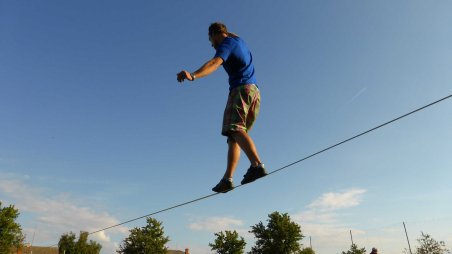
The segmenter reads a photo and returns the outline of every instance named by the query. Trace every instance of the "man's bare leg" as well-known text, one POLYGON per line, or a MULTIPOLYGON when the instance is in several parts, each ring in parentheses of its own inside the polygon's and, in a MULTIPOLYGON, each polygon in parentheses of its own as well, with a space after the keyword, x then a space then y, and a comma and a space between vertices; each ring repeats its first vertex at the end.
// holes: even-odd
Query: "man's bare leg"
POLYGON ((240 147, 245 153, 250 161, 251 165, 251 166, 256 167, 262 162, 259 157, 257 150, 253 141, 249 135, 245 132, 237 131, 231 135, 234 140, 240 147))
POLYGON ((227 164, 227 168, 225 173, 224 178, 229 179, 227 178, 232 178, 240 158, 240 148, 237 142, 232 138, 228 138, 228 151, 227 164))
POLYGON ((231 137, 229 137, 228 140, 228 149, 227 164, 227 168, 222 180, 213 188, 212 189, 213 191, 218 193, 220 192, 225 193, 233 189, 234 185, 232 179, 235 170, 237 165, 240 158, 240 147, 238 143, 231 137))

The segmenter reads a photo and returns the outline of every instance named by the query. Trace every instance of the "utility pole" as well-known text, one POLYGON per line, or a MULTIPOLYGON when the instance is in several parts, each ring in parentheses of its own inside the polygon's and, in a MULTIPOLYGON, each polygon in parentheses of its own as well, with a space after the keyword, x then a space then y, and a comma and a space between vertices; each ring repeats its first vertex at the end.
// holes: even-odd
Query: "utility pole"
MULTIPOLYGON (((32 242, 31 247, 33 247, 35 235, 36 227, 33 233, 32 242)), ((33 254, 33 250, 32 251, 31 249, 30 254, 33 254)))
POLYGON ((353 241, 352 231, 350 229, 350 233, 352 245, 354 244, 353 241))
POLYGON ((407 232, 405 224, 405 222, 403 222, 403 224, 405 231, 408 244, 410 254, 412 254, 411 248, 407 232))
POLYGON ((312 245, 311 236, 309 236, 310 242, 310 247, 312 250, 312 245))

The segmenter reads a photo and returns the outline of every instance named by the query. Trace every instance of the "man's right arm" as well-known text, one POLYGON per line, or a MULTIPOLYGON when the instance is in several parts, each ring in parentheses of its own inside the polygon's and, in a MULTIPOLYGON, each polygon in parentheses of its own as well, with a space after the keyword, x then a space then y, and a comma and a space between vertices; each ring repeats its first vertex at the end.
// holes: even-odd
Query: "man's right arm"
POLYGON ((192 73, 188 72, 189 71, 184 70, 177 74, 177 81, 182 82, 186 79, 193 81, 194 75, 196 79, 207 76, 217 70, 219 66, 223 65, 223 59, 220 57, 214 57, 214 58, 210 60, 207 62, 196 71, 192 73))
POLYGON ((205 63, 202 67, 200 67, 197 71, 193 72, 193 75, 195 75, 197 79, 198 78, 204 77, 212 73, 218 69, 223 63, 223 59, 220 57, 214 57, 214 58, 205 63))

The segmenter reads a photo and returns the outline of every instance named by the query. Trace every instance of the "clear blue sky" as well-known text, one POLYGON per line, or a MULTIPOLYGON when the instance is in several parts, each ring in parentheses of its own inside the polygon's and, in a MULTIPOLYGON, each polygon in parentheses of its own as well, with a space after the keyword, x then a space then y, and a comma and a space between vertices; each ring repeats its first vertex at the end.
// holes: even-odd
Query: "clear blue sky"
MULTIPOLYGON (((181 86, 176 81, 176 73, 182 69, 195 70, 215 54, 206 36, 210 22, 221 21, 247 41, 253 53, 262 99, 261 113, 251 134, 269 171, 273 170, 423 105, 452 93, 452 1, 288 1, 282 4, 271 1, 196 1, 14 1, 0 0, 0 199, 4 205, 15 204, 21 211, 20 221, 27 235, 27 240, 37 245, 56 244, 60 235, 67 232, 92 231, 208 194, 223 174, 226 155, 226 141, 220 134, 222 115, 228 90, 227 76, 221 69, 210 76, 181 86)), ((452 155, 452 101, 448 100, 424 111, 233 192, 158 215, 171 239, 168 247, 179 249, 190 248, 193 253, 210 253, 208 243, 213 241, 215 232, 228 229, 237 231, 246 238, 250 250, 254 240, 247 231, 273 211, 288 213, 301 225, 304 235, 310 236, 317 254, 338 253, 350 247, 349 230, 353 231, 355 243, 369 250, 375 245, 383 253, 401 253, 406 244, 402 221, 406 221, 412 244, 423 230, 452 248, 452 155)), ((144 219, 93 236, 104 246, 102 253, 112 253, 131 227, 144 225, 144 219)), ((249 163, 243 155, 234 180, 239 183, 249 163)), ((308 237, 301 242, 306 246, 309 242, 308 237)))

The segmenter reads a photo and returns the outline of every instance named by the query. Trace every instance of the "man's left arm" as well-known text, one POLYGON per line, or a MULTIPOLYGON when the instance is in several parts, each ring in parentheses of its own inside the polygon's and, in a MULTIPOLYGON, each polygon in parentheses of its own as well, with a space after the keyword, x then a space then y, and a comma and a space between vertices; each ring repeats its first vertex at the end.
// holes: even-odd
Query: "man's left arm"
POLYGON ((212 73, 218 69, 223 63, 223 59, 220 57, 214 57, 214 58, 210 60, 207 62, 197 70, 195 72, 191 73, 185 70, 184 70, 177 74, 177 81, 182 82, 186 79, 192 81, 195 79, 201 78, 211 74, 212 73))

